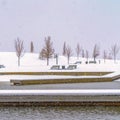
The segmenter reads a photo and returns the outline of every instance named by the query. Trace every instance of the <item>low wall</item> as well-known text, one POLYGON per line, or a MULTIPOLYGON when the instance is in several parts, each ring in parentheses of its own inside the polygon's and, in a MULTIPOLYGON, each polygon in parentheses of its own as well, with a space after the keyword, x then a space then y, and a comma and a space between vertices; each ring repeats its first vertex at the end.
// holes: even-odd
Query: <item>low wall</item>
POLYGON ((97 77, 95 78, 68 78, 54 79, 19 79, 21 80, 17 79, 11 79, 10 81, 11 85, 27 85, 42 84, 53 84, 68 83, 80 83, 95 82, 111 82, 112 80, 113 79, 108 77, 102 78, 104 77, 100 78, 102 77, 97 77))
POLYGON ((111 73, 113 72, 84 72, 70 71, 72 70, 68 71, 60 71, 58 70, 57 72, 52 70, 48 72, 0 72, 0 75, 65 75, 80 76, 100 76, 105 75, 111 73))
POLYGON ((32 106, 32 105, 36 106, 40 105, 38 106, 76 106, 81 105, 83 106, 90 105, 88 106, 101 105, 107 106, 118 105, 116 106, 120 105, 120 96, 103 96, 105 95, 101 96, 70 96, 72 95, 66 96, 67 95, 61 96, 49 96, 45 95, 39 96, 28 95, 26 96, 21 95, 17 96, 0 96, 0 106, 32 106))
POLYGON ((90 90, 86 89, 88 90, 0 90, 0 106, 29 106, 33 105, 48 106, 57 106, 62 105, 66 106, 81 105, 120 105, 120 90, 102 90, 104 89, 96 90, 90 90))

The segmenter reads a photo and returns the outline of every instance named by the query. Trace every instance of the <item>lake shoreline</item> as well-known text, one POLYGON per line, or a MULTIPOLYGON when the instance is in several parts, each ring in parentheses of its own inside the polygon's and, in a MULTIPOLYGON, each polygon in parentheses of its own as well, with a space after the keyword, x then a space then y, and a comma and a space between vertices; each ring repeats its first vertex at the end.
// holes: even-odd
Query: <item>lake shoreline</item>
POLYGON ((100 106, 98 105, 107 106, 120 106, 120 90, 4 90, 2 91, 1 89, 0 94, 0 106, 39 106, 76 106, 93 106, 95 105, 100 106))

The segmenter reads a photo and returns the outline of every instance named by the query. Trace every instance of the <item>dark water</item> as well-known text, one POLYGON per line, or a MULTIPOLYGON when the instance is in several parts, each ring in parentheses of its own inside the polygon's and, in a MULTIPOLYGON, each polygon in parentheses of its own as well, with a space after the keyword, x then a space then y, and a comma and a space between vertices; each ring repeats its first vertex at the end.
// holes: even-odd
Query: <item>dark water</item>
POLYGON ((0 107, 0 120, 120 120, 120 105, 119 107, 115 106, 110 107, 96 106, 87 106, 89 107, 81 106, 83 107, 80 106, 76 107, 0 107))

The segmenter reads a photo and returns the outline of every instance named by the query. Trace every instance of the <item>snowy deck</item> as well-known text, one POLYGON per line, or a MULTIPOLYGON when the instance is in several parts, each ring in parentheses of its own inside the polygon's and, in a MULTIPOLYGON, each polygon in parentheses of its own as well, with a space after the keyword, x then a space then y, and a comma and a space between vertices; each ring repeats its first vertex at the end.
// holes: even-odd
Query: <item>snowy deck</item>
POLYGON ((52 84, 67 83, 79 83, 94 82, 108 82, 112 81, 112 78, 111 77, 107 77, 93 76, 39 76, 39 78, 23 78, 19 79, 21 78, 11 79, 10 82, 11 84, 16 85, 23 85, 38 84, 52 84))
MULTIPOLYGON (((20 76, 16 77, 10 79, 10 83, 14 85, 22 85, 37 84, 52 84, 67 83, 77 83, 92 82, 110 82, 114 80, 116 80, 120 78, 120 74, 116 72, 114 73, 110 73, 105 75, 103 74, 105 73, 101 73, 104 75, 95 76, 80 76, 76 75, 78 76, 73 75, 75 76, 66 75, 68 76, 64 75, 65 76, 61 75, 47 75, 33 76, 35 77, 31 76, 24 76, 24 74, 21 78, 20 76)), ((81 74, 80 72, 79 74, 81 74)), ((92 74, 94 74, 93 72, 92 74)))

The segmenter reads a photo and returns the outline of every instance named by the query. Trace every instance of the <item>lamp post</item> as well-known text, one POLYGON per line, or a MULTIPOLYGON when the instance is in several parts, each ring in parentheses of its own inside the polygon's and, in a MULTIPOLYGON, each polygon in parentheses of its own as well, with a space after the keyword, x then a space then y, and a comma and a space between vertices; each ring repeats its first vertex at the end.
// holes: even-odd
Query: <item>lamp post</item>
POLYGON ((55 54, 56 64, 57 66, 58 62, 58 54, 55 54))

